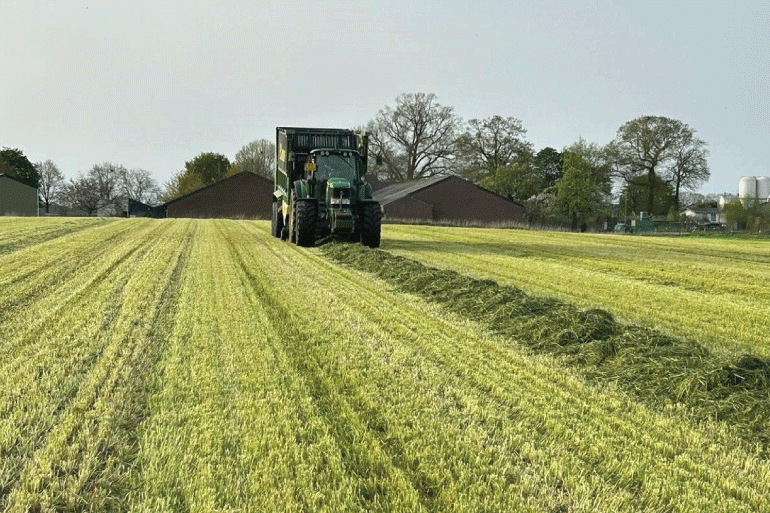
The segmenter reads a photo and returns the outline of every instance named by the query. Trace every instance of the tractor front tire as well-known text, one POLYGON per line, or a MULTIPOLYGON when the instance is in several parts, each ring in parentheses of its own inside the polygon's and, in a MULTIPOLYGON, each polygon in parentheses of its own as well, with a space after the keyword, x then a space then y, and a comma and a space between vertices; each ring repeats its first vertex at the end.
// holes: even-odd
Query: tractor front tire
POLYGON ((362 224, 361 243, 365 246, 372 248, 377 248, 380 246, 381 232, 381 206, 377 203, 367 203, 363 205, 362 216, 362 224))
POLYGON ((298 246, 307 247, 313 247, 315 240, 316 206, 314 202, 302 200, 296 200, 294 204, 294 213, 293 217, 294 223, 294 241, 298 246))

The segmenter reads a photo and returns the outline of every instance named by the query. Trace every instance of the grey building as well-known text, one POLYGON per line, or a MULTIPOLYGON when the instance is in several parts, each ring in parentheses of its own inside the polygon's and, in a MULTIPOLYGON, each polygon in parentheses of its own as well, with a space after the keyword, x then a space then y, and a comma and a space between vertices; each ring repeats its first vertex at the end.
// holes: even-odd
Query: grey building
POLYGON ((20 181, 16 178, 6 174, 0 174, 0 215, 11 216, 35 216, 39 215, 38 190, 20 181))

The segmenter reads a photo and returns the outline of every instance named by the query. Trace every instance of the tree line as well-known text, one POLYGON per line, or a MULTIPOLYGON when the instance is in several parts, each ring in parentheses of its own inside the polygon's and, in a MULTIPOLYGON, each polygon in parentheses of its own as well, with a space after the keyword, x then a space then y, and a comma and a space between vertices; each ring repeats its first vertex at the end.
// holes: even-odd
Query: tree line
POLYGON ((217 181, 227 176, 243 171, 250 171, 272 179, 272 168, 275 158, 274 144, 263 140, 249 143, 240 150, 232 163, 223 155, 215 153, 202 153, 186 163, 184 169, 176 174, 161 187, 149 171, 142 169, 128 169, 124 166, 108 162, 94 165, 86 172, 81 172, 68 180, 56 164, 50 160, 33 163, 18 149, 5 147, 0 152, 0 174, 6 174, 38 190, 41 209, 48 215, 55 204, 58 213, 90 216, 99 213, 103 215, 126 215, 128 198, 150 205, 165 202, 217 181))
MULTIPOLYGON (((433 93, 405 93, 396 97, 394 106, 384 106, 367 125, 357 127, 370 133, 370 168, 381 182, 397 182, 448 174, 458 175, 480 186, 524 205, 530 221, 545 223, 567 223, 573 228, 593 222, 610 214, 613 186, 620 190, 619 202, 627 212, 663 215, 678 211, 684 191, 692 191, 709 179, 708 146, 687 123, 661 116, 643 116, 622 124, 611 142, 604 146, 581 139, 560 150, 550 147, 535 150, 520 119, 496 115, 489 118, 464 121, 455 114, 453 107, 440 104, 433 93)), ((107 207, 119 215, 127 197, 149 204, 168 201, 242 171, 252 172, 272 180, 275 162, 275 144, 263 139, 244 145, 232 161, 220 153, 204 152, 190 160, 161 187, 145 169, 129 169, 114 163, 99 164, 67 181, 51 160, 31 164, 19 150, 4 148, 0 154, 0 172, 7 172, 34 186, 39 186, 41 202, 47 213, 52 203, 90 215, 107 207)))
POLYGON ((57 165, 51 160, 33 163, 18 149, 5 147, 0 152, 0 173, 9 175, 30 186, 37 188, 41 207, 48 214, 55 203, 60 213, 81 214, 90 216, 102 211, 109 215, 126 215, 127 199, 131 198, 144 203, 156 203, 162 192, 157 182, 149 171, 142 169, 128 169, 121 165, 106 162, 92 166, 86 173, 81 172, 75 177, 67 180, 57 165))
POLYGON ((452 107, 441 105, 434 94, 416 93, 397 96, 394 107, 385 106, 365 128, 371 133, 372 153, 381 156, 382 165, 373 167, 381 180, 402 181, 444 174, 456 174, 494 192, 525 205, 531 221, 568 223, 573 228, 610 214, 613 185, 619 185, 621 202, 629 211, 660 215, 679 210, 683 191, 694 190, 709 178, 707 143, 697 137, 694 129, 681 121, 660 116, 641 116, 622 125, 611 142, 603 147, 581 139, 560 151, 549 146, 536 151, 526 139, 526 130, 519 118, 495 116, 485 119, 472 119, 466 122, 456 115, 452 107))

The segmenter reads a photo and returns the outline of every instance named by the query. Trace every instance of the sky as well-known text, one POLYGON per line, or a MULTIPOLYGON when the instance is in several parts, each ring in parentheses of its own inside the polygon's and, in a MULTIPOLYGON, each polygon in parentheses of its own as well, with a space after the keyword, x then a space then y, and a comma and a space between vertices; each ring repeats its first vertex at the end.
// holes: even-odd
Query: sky
POLYGON ((698 190, 702 193, 736 193, 740 176, 770 176, 770 2, 612 1, 196 1, 0 1, 0 147, 20 148, 32 163, 51 159, 69 179, 103 161, 150 171, 161 185, 203 151, 220 153, 232 160, 240 148, 257 139, 275 140, 275 126, 352 128, 365 125, 402 93, 430 93, 465 120, 502 116, 520 118, 535 151, 549 146, 560 150, 581 139, 602 145, 611 141, 623 123, 644 115, 666 116, 685 122, 709 145, 711 179, 698 190))

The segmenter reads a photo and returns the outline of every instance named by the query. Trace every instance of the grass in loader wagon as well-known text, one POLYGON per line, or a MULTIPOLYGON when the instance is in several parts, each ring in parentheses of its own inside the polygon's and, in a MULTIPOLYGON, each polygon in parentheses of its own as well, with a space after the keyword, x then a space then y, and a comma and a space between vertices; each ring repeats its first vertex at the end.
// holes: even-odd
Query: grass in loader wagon
POLYGON ((770 410, 766 407, 770 394, 770 361, 746 354, 733 361, 726 361, 695 341, 675 338, 652 329, 618 323, 610 313, 599 309, 582 310, 555 299, 530 295, 513 286, 502 286, 491 280, 479 280, 452 271, 429 267, 407 258, 355 245, 329 244, 322 250, 329 258, 359 270, 372 273, 404 292, 418 295, 441 304, 454 313, 481 323, 495 333, 525 345, 535 352, 556 355, 569 365, 579 368, 589 380, 599 383, 612 383, 651 406, 659 409, 682 408, 693 421, 712 419, 733 425, 741 438, 759 447, 764 458, 770 449, 770 410))

